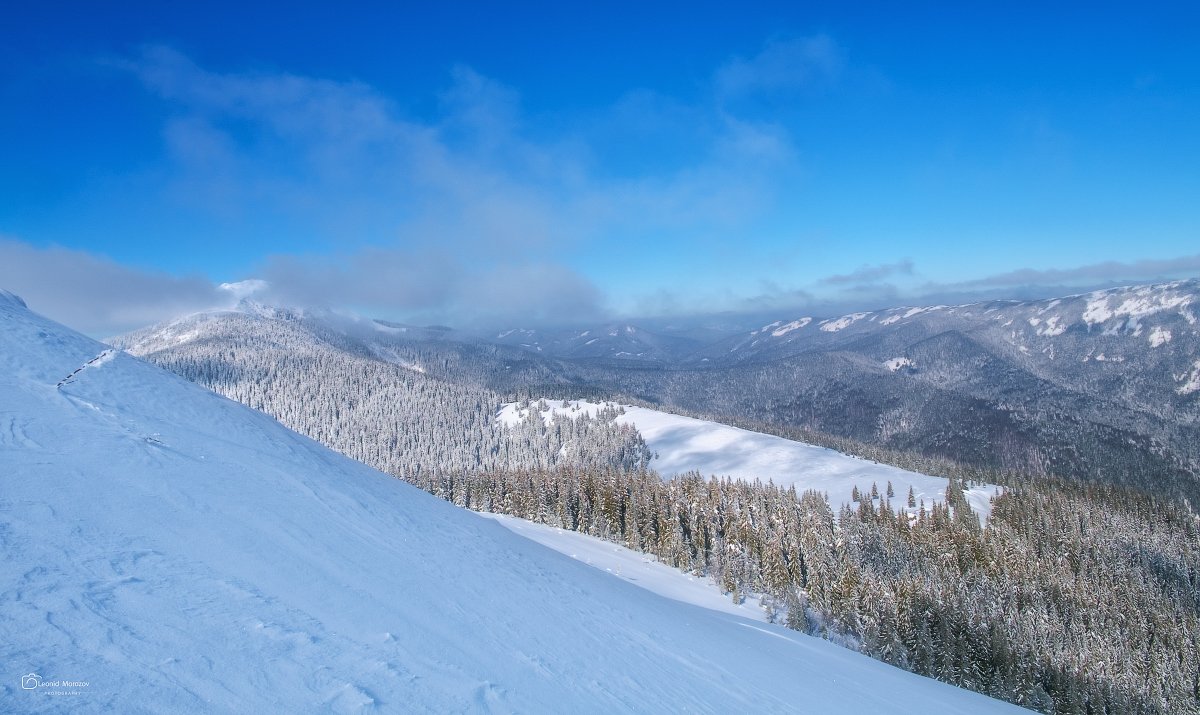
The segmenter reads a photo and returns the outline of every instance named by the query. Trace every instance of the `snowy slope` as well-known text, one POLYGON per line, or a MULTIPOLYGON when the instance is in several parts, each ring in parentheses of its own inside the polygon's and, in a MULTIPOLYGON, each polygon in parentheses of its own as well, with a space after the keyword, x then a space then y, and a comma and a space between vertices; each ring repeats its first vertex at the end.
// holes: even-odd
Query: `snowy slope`
MULTIPOLYGON (((869 494, 873 483, 883 495, 890 480, 894 488, 893 508, 904 508, 910 486, 917 500, 925 499, 926 504, 944 501, 947 478, 926 475, 846 455, 830 449, 717 423, 624 404, 624 413, 615 419, 620 423, 634 425, 655 455, 650 466, 667 478, 694 470, 705 476, 728 476, 736 479, 770 481, 782 486, 795 485, 798 492, 813 489, 826 494, 835 510, 843 503, 850 503, 855 485, 869 494)), ((548 421, 558 416, 593 414, 606 405, 583 401, 571 401, 565 408, 562 401, 547 401, 548 408, 541 416, 548 421)), ((967 500, 983 522, 990 513, 994 487, 981 486, 966 491, 967 500)), ((501 410, 497 418, 512 425, 527 416, 529 409, 520 409, 517 403, 508 403, 501 410)))
POLYGON ((8 295, 0 295, 0 662, 0 711, 9 712, 773 712, 1003 712, 1016 708, 898 670, 810 637, 659 597, 528 541, 487 520, 433 498, 289 432, 270 419, 119 352, 59 381, 105 351, 104 346, 29 312, 8 295), (49 684, 29 691, 20 687, 27 673, 49 684))
POLYGON ((767 618, 755 598, 748 598, 741 604, 734 603, 709 576, 695 576, 660 562, 652 555, 634 550, 594 536, 534 522, 512 516, 483 512, 480 516, 495 520, 510 531, 651 592, 673 600, 743 617, 766 622, 767 618))

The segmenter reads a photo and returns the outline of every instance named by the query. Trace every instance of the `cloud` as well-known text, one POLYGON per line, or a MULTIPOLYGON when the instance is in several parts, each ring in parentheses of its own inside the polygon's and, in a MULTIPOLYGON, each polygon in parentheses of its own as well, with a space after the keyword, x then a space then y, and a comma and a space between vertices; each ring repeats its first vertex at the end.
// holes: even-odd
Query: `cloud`
POLYGON ((1200 271, 1200 254, 1166 259, 1149 259, 1130 262, 1108 261, 1064 269, 1036 269, 1024 268, 961 282, 927 284, 926 288, 940 291, 953 290, 963 291, 1016 288, 1040 286, 1067 286, 1098 283, 1110 284, 1123 281, 1147 281, 1197 275, 1200 271))
POLYGON ((769 41, 760 52, 750 58, 734 57, 717 70, 714 79, 715 90, 719 98, 732 99, 752 94, 797 90, 828 82, 839 74, 843 65, 842 51, 829 35, 820 34, 813 36, 769 41))
POLYGON ((22 297, 31 309, 95 337, 104 337, 195 311, 230 306, 234 301, 232 295, 200 277, 178 277, 158 272, 138 270, 86 252, 58 247, 41 248, 15 239, 0 237, 0 286, 22 297))
POLYGON ((913 262, 909 259, 904 259, 895 263, 870 266, 864 265, 849 273, 829 276, 822 279, 818 283, 835 286, 872 284, 896 275, 912 276, 914 269, 913 262))
MULTIPOLYGON (((606 300, 576 257, 605 247, 617 252, 652 240, 685 251, 720 240, 768 212, 797 159, 790 135, 779 126, 699 103, 640 101, 637 106, 661 108, 640 118, 652 130, 640 139, 651 146, 664 132, 688 135, 688 151, 631 172, 611 172, 589 130, 535 131, 528 126, 517 91, 466 66, 454 67, 432 113, 413 118, 370 85, 267 71, 216 72, 169 47, 151 47, 113 64, 136 77, 169 110, 162 136, 170 164, 167 192, 179 202, 226 220, 230 226, 261 225, 275 235, 295 235, 295 245, 273 246, 253 274, 270 282, 269 296, 281 302, 354 307, 395 317, 426 315, 457 324, 490 318, 556 320, 602 313, 606 300)), ((814 67, 829 63, 830 41, 818 37, 806 43, 772 43, 753 62, 770 71, 795 54, 814 67)), ((629 103, 623 98, 611 111, 628 119, 629 103)), ((611 140, 628 145, 629 136, 612 135, 611 140)), ((788 82, 764 78, 768 86, 788 82)))
POLYGON ((545 263, 469 263, 446 251, 417 253, 378 248, 361 251, 334 262, 281 255, 270 258, 263 270, 266 287, 255 293, 255 299, 285 305, 324 306, 348 306, 370 312, 398 313, 410 320, 429 323, 453 323, 460 327, 489 327, 519 323, 524 325, 587 322, 606 314, 601 293, 588 279, 561 265, 545 263))
POLYGON ((1133 283, 1200 277, 1200 254, 1173 258, 1123 262, 1111 261, 1059 269, 1020 269, 964 281, 916 283, 900 280, 917 274, 916 264, 907 259, 888 264, 861 267, 849 273, 824 277, 805 287, 787 287, 764 282, 762 292, 749 297, 732 298, 728 302, 734 312, 758 319, 805 314, 826 317, 862 310, 872 310, 905 305, 963 304, 993 300, 1036 300, 1133 283))

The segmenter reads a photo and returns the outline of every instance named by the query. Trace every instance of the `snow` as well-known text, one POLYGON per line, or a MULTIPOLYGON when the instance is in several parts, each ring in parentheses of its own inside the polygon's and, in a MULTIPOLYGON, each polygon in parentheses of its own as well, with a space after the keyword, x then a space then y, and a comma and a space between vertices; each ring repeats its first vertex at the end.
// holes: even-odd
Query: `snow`
POLYGON ((1060 335, 1066 331, 1067 327, 1062 321, 1062 317, 1057 315, 1044 320, 1034 317, 1028 318, 1028 323, 1035 328, 1037 336, 1046 336, 1051 337, 1060 335))
MULTIPOLYGON (((623 405, 624 413, 616 418, 618 423, 634 425, 654 455, 649 465, 666 478, 694 471, 706 476, 714 475, 749 481, 757 479, 783 486, 795 486, 798 492, 813 489, 826 494, 836 511, 842 503, 851 503, 854 486, 869 493, 873 482, 883 494, 889 480, 896 496, 892 500, 893 509, 904 507, 910 485, 917 500, 924 499, 927 505, 943 501, 948 480, 846 455, 833 450, 714 422, 681 416, 637 406, 623 405)), ((548 423, 555 418, 573 418, 585 414, 592 415, 607 405, 588 401, 570 401, 566 408, 557 400, 541 416, 548 423)), ((508 402, 498 413, 497 419, 508 425, 516 424, 529 413, 508 402)), ((984 499, 977 510, 982 524, 990 513, 990 502, 984 499)))
POLYGON ((766 615, 757 605, 757 599, 748 598, 741 604, 735 604, 729 596, 723 593, 710 577, 692 575, 660 562, 653 556, 599 538, 506 515, 482 513, 485 518, 494 519, 510 531, 665 598, 755 620, 766 621, 766 615))
POLYGON ((1200 391, 1200 359, 1194 362, 1190 372, 1176 377, 1177 380, 1183 382, 1176 390, 1177 394, 1186 395, 1200 391))
POLYGON ((892 309, 896 312, 878 322, 882 325, 891 325, 905 319, 908 319, 927 312, 940 311, 949 307, 941 304, 935 306, 900 308, 892 309))
POLYGON ((1152 330, 1149 336, 1149 345, 1156 348, 1168 343, 1172 340, 1172 335, 1171 331, 1160 326, 1156 326, 1152 330))
POLYGON ((781 337, 790 332, 803 328, 809 324, 812 320, 809 316, 790 322, 777 328, 771 332, 772 336, 777 337, 781 337))
POLYGON ((860 312, 847 315, 834 320, 821 321, 820 330, 827 332, 836 332, 844 329, 855 322, 870 314, 866 312, 860 312))
POLYGON ((926 312, 942 310, 948 307, 940 304, 936 306, 920 307, 914 307, 907 310, 903 317, 907 319, 926 312))
POLYGON ((903 367, 912 367, 914 364, 908 357, 894 357, 883 362, 883 366, 890 371, 895 372, 899 370, 903 367))
POLYGON ((1174 309, 1182 309, 1191 303, 1192 296, 1185 293, 1175 293, 1170 290, 1179 284, 1168 284, 1163 286, 1147 286, 1134 289, 1113 289, 1091 293, 1082 317, 1084 322, 1090 326, 1117 317, 1128 316, 1136 326, 1137 320, 1156 313, 1174 309), (1114 307, 1113 300, 1120 301, 1114 307))
POLYGON ((56 382, 106 351, 105 346, 33 314, 6 295, 0 298, 0 544, 0 710, 11 712, 632 712, 908 712, 919 702, 922 712, 1019 712, 1012 706, 896 669, 820 640, 741 617, 666 599, 540 545, 335 453, 261 415, 118 351, 59 388, 56 382), (22 690, 19 681, 28 673, 87 685, 22 690))

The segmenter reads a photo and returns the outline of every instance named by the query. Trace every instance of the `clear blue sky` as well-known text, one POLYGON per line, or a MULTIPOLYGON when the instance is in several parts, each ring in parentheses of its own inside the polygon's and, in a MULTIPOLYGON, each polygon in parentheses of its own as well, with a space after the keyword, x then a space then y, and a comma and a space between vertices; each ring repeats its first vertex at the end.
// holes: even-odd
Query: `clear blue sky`
POLYGON ((0 283, 93 331, 114 328, 220 299, 214 283, 266 279, 263 299, 346 306, 393 317, 464 322, 587 319, 609 315, 734 310, 799 311, 812 306, 868 305, 1198 274, 1200 261, 1200 19, 1196 4, 832 3, 722 4, 535 4, 371 3, 349 8, 303 3, 120 3, 101 11, 86 3, 46 2, 8 9, 0 36, 0 283))

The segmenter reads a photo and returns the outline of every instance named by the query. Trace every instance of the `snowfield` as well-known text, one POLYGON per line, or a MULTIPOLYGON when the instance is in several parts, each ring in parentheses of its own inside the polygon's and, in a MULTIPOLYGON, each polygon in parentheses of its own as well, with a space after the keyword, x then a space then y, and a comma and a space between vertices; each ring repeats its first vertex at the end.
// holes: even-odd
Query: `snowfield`
MULTIPOLYGON (((895 495, 892 499, 893 509, 906 508, 908 489, 912 488, 918 504, 923 499, 927 505, 944 502, 947 478, 926 475, 846 455, 830 449, 717 423, 623 404, 624 413, 616 418, 617 422, 632 425, 640 432, 654 456, 650 466, 665 477, 696 471, 705 476, 724 476, 747 481, 772 481, 778 486, 795 486, 798 492, 812 489, 826 494, 835 512, 843 503, 851 503, 854 486, 869 496, 873 483, 885 497, 887 483, 891 481, 895 495)), ((570 401, 565 408, 562 401, 548 401, 548 409, 541 414, 544 420, 595 413, 607 405, 586 401, 570 401)), ((984 523, 991 510, 991 499, 997 487, 985 485, 966 490, 966 498, 984 523)), ((516 402, 501 407, 497 418, 510 426, 527 417, 528 409, 520 409, 516 402)))
POLYGON ((660 562, 652 555, 633 550, 600 538, 503 514, 479 513, 483 517, 494 520, 513 532, 581 562, 663 597, 713 610, 766 622, 767 618, 756 597, 747 597, 742 604, 735 604, 729 595, 723 593, 710 577, 692 575, 660 562))
POLYGON ((1018 712, 1012 706, 896 669, 828 643, 771 625, 663 598, 525 538, 330 451, 260 415, 120 352, 99 360, 106 347, 28 311, 17 299, 0 294, 0 712, 216 713, 381 712, 846 712, 1018 712))

